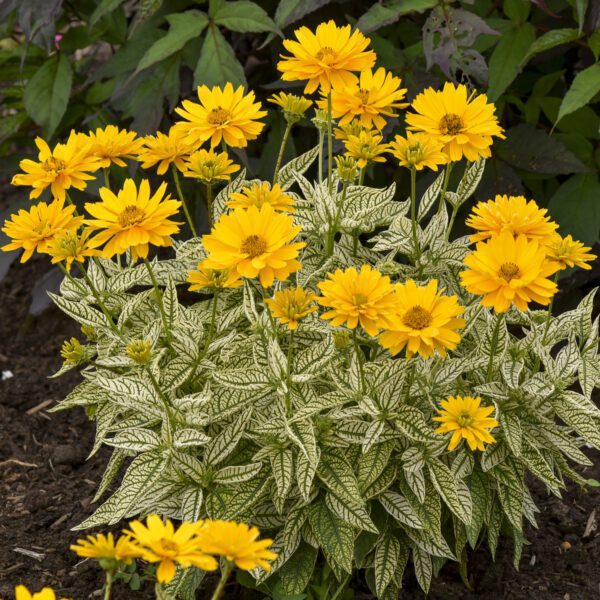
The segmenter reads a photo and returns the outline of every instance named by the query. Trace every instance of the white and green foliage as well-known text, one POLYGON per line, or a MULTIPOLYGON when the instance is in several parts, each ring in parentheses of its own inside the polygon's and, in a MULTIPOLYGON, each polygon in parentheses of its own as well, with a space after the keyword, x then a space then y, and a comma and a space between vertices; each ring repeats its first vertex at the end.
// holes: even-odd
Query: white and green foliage
MULTIPOLYGON (((597 350, 598 320, 592 320, 592 292, 577 308, 552 319, 546 332, 546 311, 510 312, 494 337, 497 317, 457 283, 469 240, 462 238, 451 242, 446 204, 438 211, 443 176, 438 177, 420 200, 417 232, 419 251, 414 247, 407 201, 396 200, 394 186, 386 189, 336 185, 332 197, 324 184, 312 184, 304 175, 317 153, 312 151, 281 170, 281 182, 297 199, 296 219, 307 244, 294 282, 312 289, 334 268, 369 263, 399 280, 435 278, 467 308, 462 344, 446 359, 392 358, 370 338, 358 337, 365 354, 365 393, 361 389, 357 355, 351 342, 313 313, 302 322, 294 337, 294 352, 289 354, 290 333, 269 317, 257 281, 246 281, 242 288, 221 291, 218 296, 189 294, 183 281, 204 253, 199 239, 175 243, 175 257, 153 263, 163 293, 170 344, 145 265, 91 264, 90 276, 113 316, 120 332, 113 331, 84 281, 64 282, 55 303, 80 323, 95 330, 83 381, 57 408, 83 406, 98 426, 94 453, 103 444, 114 449, 96 498, 104 501, 80 528, 109 524, 141 513, 154 512, 177 519, 219 518, 250 521, 273 538, 278 557, 271 573, 253 572, 258 586, 267 579, 285 595, 299 594, 305 587, 322 559, 341 582, 355 567, 363 570, 377 598, 395 599, 407 564, 411 563, 425 592, 444 560, 465 560, 467 549, 486 539, 493 554, 501 532, 513 537, 517 564, 525 541, 524 520, 535 526, 536 507, 526 485, 526 473, 543 481, 550 492, 559 496, 567 478, 585 484, 573 467, 590 464, 581 447, 600 447, 600 412, 590 398, 600 381, 600 358, 597 350), (449 453, 446 438, 434 433, 433 417, 440 400, 451 394, 478 395, 494 406, 500 426, 492 432, 497 441, 480 454, 462 446, 449 453), (127 341, 150 340, 153 358, 148 365, 136 365, 124 352, 127 341), (328 257, 322 244, 339 209, 341 231, 328 257), (107 491, 116 480, 121 483, 107 499, 107 491), (211 325, 213 302, 217 302, 215 325, 211 325)), ((483 171, 483 163, 470 166, 456 191, 445 194, 452 212, 471 196, 483 171)), ((219 195, 215 206, 221 211, 228 192, 243 185, 243 174, 219 195)))

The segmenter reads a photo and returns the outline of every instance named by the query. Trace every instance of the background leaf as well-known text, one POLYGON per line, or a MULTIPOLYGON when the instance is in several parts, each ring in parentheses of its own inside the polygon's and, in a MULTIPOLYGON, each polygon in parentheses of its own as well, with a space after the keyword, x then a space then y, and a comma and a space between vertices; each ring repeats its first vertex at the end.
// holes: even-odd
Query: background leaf
POLYGON ((600 65, 595 64, 580 72, 575 77, 571 86, 564 97, 562 101, 557 119, 557 123, 565 116, 586 105, 600 90, 600 65))
POLYGON ((240 85, 247 85, 242 65, 238 61, 232 48, 215 25, 211 24, 208 29, 206 36, 194 74, 195 85, 204 84, 209 86, 220 85, 230 82, 235 86, 240 85))

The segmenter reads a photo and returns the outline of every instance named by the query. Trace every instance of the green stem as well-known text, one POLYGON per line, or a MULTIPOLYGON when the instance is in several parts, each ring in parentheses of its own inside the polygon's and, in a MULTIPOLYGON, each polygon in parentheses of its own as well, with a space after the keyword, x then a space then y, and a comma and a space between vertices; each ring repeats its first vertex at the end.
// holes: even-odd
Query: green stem
POLYGON ((62 262, 59 262, 58 265, 61 270, 67 278, 68 279, 76 286, 79 291, 85 295, 87 295, 87 291, 85 289, 69 272, 62 262))
POLYGON ((172 168, 173 177, 177 192, 183 208, 186 219, 192 233, 193 237, 197 237, 197 232, 194 225, 192 217, 190 213, 183 195, 177 168, 173 163, 172 168))
POLYGON ((364 184, 365 173, 366 169, 364 167, 360 169, 359 174, 359 180, 358 185, 361 186, 364 184))
POLYGON ((213 224, 213 193, 211 184, 207 183, 206 186, 206 202, 208 221, 209 228, 212 228, 213 224))
POLYGON ((143 258, 144 262, 148 271, 151 281, 155 291, 156 298, 164 328, 167 340, 167 344, 170 349, 171 347, 171 332, 168 323, 165 310, 164 308, 162 292, 159 287, 156 279, 151 265, 147 258, 143 258))
POLYGON ((501 324, 504 322, 504 314, 502 313, 496 315, 496 323, 492 335, 490 354, 489 360, 487 368, 486 381, 490 380, 493 373, 493 360, 496 349, 501 324))
POLYGON ((332 172, 333 160, 333 151, 332 128, 332 95, 330 90, 327 97, 327 123, 328 145, 328 189, 330 194, 332 194, 333 186, 332 172))
POLYGON ((363 367, 363 359, 364 357, 360 348, 358 340, 356 328, 352 330, 352 334, 355 352, 357 357, 361 386, 361 393, 364 393, 366 389, 365 377, 363 367))
POLYGON ((163 403, 167 417, 169 425, 167 432, 167 440, 166 440, 169 445, 172 443, 172 433, 175 429, 175 420, 171 410, 171 407, 168 400, 164 394, 149 365, 145 365, 145 369, 157 394, 163 403))
POLYGON ((104 592, 104 600, 110 600, 111 596, 112 587, 113 581, 113 573, 107 570, 106 575, 106 580, 104 592))
POLYGON ((292 127, 292 123, 287 122, 285 130, 283 136, 277 160, 273 177, 273 184, 277 183, 278 179, 278 176, 287 143, 292 127))
POLYGON ((355 258, 357 255, 359 237, 359 233, 357 229, 353 229, 352 233, 353 239, 353 257, 355 258))
POLYGON ((413 241, 414 246, 416 254, 416 258, 415 263, 419 260, 421 254, 417 230, 416 205, 416 170, 413 166, 411 169, 411 218, 413 241))
POLYGON ((110 184, 110 167, 104 167, 103 170, 104 179, 105 187, 109 189, 110 190, 111 189, 110 184))
MULTIPOLYGON (((546 322, 544 331, 541 342, 542 346, 544 345, 549 329, 551 322, 553 305, 554 299, 554 295, 550 301, 547 311, 546 322)), ((559 277, 559 272, 557 271, 554 275, 552 281, 557 284, 559 277)))
POLYGON ((335 235, 337 231, 340 224, 340 220, 344 202, 346 197, 347 183, 344 183, 340 200, 337 205, 333 223, 331 228, 328 233, 326 244, 326 256, 332 256, 333 250, 335 239, 335 235))
POLYGON ((201 356, 205 355, 211 342, 212 342, 215 332, 216 318, 218 303, 219 289, 216 287, 213 297, 212 303, 211 320, 207 337, 204 350, 201 356))
POLYGON ((451 231, 453 227, 458 211, 458 206, 453 206, 453 207, 449 223, 446 231, 445 238, 446 241, 449 241, 451 231))
POLYGON ((446 166, 444 180, 439 202, 438 213, 442 210, 445 200, 445 196, 449 182, 450 176, 452 169, 453 163, 449 162, 446 166))
POLYGON ((223 152, 228 155, 228 147, 223 137, 221 140, 221 146, 222 152, 223 152))
POLYGON ((596 345, 600 342, 600 338, 596 338, 595 340, 586 346, 584 348, 581 352, 582 355, 586 353, 596 345))
POLYGON ((319 184, 322 185, 323 181, 323 155, 324 135, 324 131, 321 129, 319 129, 319 149, 318 156, 319 178, 319 184))
POLYGON ((287 359, 286 382, 287 390, 285 398, 287 415, 291 416, 292 409, 291 402, 291 368, 293 355, 294 339, 294 330, 290 330, 289 338, 289 342, 287 355, 287 359))
POLYGON ((220 579, 217 586, 214 591, 211 600, 218 600, 221 596, 224 590, 226 583, 233 568, 233 565, 229 562, 227 562, 222 570, 220 579))

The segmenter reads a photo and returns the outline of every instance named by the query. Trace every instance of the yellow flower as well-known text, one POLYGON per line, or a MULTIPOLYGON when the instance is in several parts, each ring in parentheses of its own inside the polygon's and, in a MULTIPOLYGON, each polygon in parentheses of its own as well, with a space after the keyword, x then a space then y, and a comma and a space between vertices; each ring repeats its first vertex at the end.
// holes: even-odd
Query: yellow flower
POLYGON ((152 563, 159 563, 156 574, 158 583, 169 583, 175 575, 177 562, 184 568, 194 566, 208 571, 217 569, 217 561, 199 548, 197 535, 202 526, 202 522, 193 523, 183 522, 176 530, 169 519, 164 523, 158 515, 154 514, 147 517, 146 525, 136 520, 129 523, 131 530, 124 533, 132 535, 135 542, 139 544, 141 557, 145 560, 152 563))
MULTIPOLYGON (((51 588, 45 587, 40 591, 35 593, 31 593, 24 585, 18 585, 15 589, 15 600, 56 600, 56 596, 54 591, 51 588)), ((61 598, 61 600, 70 600, 65 598, 61 598)))
POLYGON ((343 271, 338 268, 334 274, 329 274, 329 279, 317 284, 323 295, 317 299, 320 304, 331 309, 320 316, 324 319, 331 319, 331 325, 335 327, 345 324, 349 329, 354 329, 360 324, 366 333, 371 336, 375 336, 381 328, 386 328, 392 325, 398 302, 393 285, 388 277, 383 275, 366 263, 358 273, 353 266, 343 271))
POLYGON ((254 183, 251 187, 245 186, 241 192, 230 193, 230 200, 226 203, 229 208, 248 208, 251 206, 255 206, 259 208, 266 204, 270 204, 275 211, 288 212, 295 212, 294 203, 294 199, 290 196, 284 193, 279 184, 275 184, 272 186, 267 182, 254 183))
POLYGON ((434 432, 441 434, 453 432, 447 450, 454 450, 464 438, 471 450, 485 450, 484 443, 494 443, 495 439, 488 431, 498 426, 498 422, 490 416, 494 410, 493 406, 481 407, 481 397, 474 398, 469 396, 463 397, 459 396, 451 397, 440 402, 442 409, 438 410, 439 415, 432 420, 442 423, 434 432))
POLYGON ((373 66, 377 55, 371 50, 365 50, 371 41, 358 30, 352 31, 350 25, 337 27, 334 21, 319 24, 314 33, 304 26, 294 31, 297 41, 284 40, 283 45, 292 56, 281 56, 278 67, 284 81, 308 80, 304 93, 312 93, 320 86, 323 92, 328 93, 332 86, 338 87, 356 82, 357 78, 351 71, 362 71, 373 66))
POLYGON ((581 242, 573 240, 572 236, 568 235, 563 238, 556 232, 549 240, 546 245, 547 258, 551 261, 556 262, 561 270, 568 268, 578 267, 589 271, 592 267, 587 263, 596 259, 596 255, 589 253, 591 248, 583 245, 581 242))
POLYGON ((76 208, 72 205, 64 206, 64 201, 58 199, 49 204, 41 202, 31 207, 29 211, 22 209, 16 214, 11 215, 11 219, 6 221, 2 231, 11 239, 10 243, 2 247, 5 252, 22 248, 24 252, 20 260, 25 263, 32 255, 35 250, 41 253, 46 252, 55 236, 63 230, 75 231, 83 221, 83 217, 72 216, 76 208))
POLYGON ((340 127, 333 130, 334 137, 339 140, 347 140, 351 136, 359 136, 361 132, 365 131, 370 132, 372 127, 367 127, 361 123, 360 119, 355 119, 344 125, 340 125, 340 127))
POLYGON ((449 82, 444 85, 443 91, 437 91, 430 88, 419 94, 412 103, 412 108, 415 112, 406 114, 406 121, 411 130, 424 132, 438 137, 444 145, 444 151, 448 154, 450 161, 458 161, 464 156, 470 161, 491 156, 492 135, 504 139, 503 131, 494 114, 495 104, 488 104, 486 95, 468 96, 467 88, 461 84, 457 86, 449 82))
POLYGON ((307 244, 300 242, 292 242, 300 230, 300 226, 293 226, 293 217, 280 213, 276 213, 271 205, 265 204, 260 209, 254 206, 247 209, 236 209, 230 213, 221 217, 209 235, 203 236, 203 243, 209 256, 204 264, 207 268, 236 271, 243 278, 259 278, 263 287, 269 287, 275 279, 284 281, 293 273, 300 269, 301 265, 297 259, 298 251, 307 244))
POLYGON ((98 127, 95 132, 91 131, 88 135, 91 145, 88 152, 89 155, 100 160, 100 165, 104 168, 108 167, 113 163, 122 167, 127 166, 122 158, 134 158, 140 150, 145 140, 138 138, 136 133, 121 129, 114 125, 108 125, 103 129, 98 127))
POLYGON ((111 258, 116 254, 121 254, 130 249, 134 260, 147 257, 150 244, 157 246, 172 246, 171 236, 178 232, 180 223, 172 221, 168 218, 176 214, 181 205, 180 201, 170 199, 168 194, 165 198, 166 183, 162 183, 156 192, 151 196, 149 182, 143 179, 137 191, 135 182, 128 178, 116 195, 106 187, 100 189, 101 202, 84 204, 87 212, 95 218, 87 220, 86 224, 94 231, 99 230, 92 241, 97 246, 105 244, 101 255, 106 258, 111 258))
POLYGON ((398 160, 400 165, 418 170, 428 168, 434 171, 438 171, 438 165, 444 164, 448 162, 448 157, 443 151, 443 146, 439 139, 428 134, 422 133, 415 133, 407 131, 405 138, 397 134, 394 139, 389 145, 390 153, 398 160))
POLYGON ((245 93, 241 85, 235 91, 231 83, 227 83, 223 88, 216 86, 211 89, 204 85, 198 87, 197 92, 200 104, 185 100, 182 103, 183 108, 176 108, 176 112, 186 121, 176 123, 175 128, 186 133, 189 139, 201 142, 210 140, 211 147, 217 146, 223 138, 229 147, 246 147, 249 140, 256 139, 264 127, 264 123, 257 120, 267 115, 267 111, 262 111, 260 103, 256 102, 254 92, 245 93))
POLYGON ((75 230, 66 229, 61 231, 52 239, 47 248, 46 253, 50 255, 52 264, 55 264, 64 261, 66 262, 66 269, 70 270, 73 262, 81 263, 85 263, 85 258, 98 255, 99 253, 90 243, 89 237, 91 232, 88 228, 79 233, 75 230))
POLYGON ((99 160, 88 155, 91 143, 84 135, 85 143, 82 143, 82 137, 75 132, 71 132, 67 142, 57 144, 52 151, 41 137, 36 138, 35 143, 39 150, 38 162, 28 159, 20 161, 20 168, 25 172, 13 176, 12 185, 19 186, 31 186, 30 198, 34 199, 39 197, 46 188, 50 186, 52 197, 64 201, 66 196, 66 191, 72 187, 79 190, 86 189, 87 181, 95 178, 89 173, 98 170, 101 166, 99 160))
POLYGON ((271 570, 270 562, 276 558, 277 554, 268 549, 272 543, 271 539, 257 539, 260 534, 259 530, 246 524, 217 520, 215 521, 206 521, 199 532, 198 541, 199 548, 204 552, 221 556, 241 569, 248 571, 260 567, 267 572, 271 570))
MULTIPOLYGON (((339 124, 343 126, 349 124, 355 116, 366 128, 374 126, 379 130, 383 129, 386 123, 384 116, 389 117, 398 116, 394 109, 405 108, 409 104, 400 102, 406 93, 406 89, 401 88, 401 80, 381 67, 375 71, 368 69, 361 72, 359 80, 339 87, 334 87, 331 93, 332 111, 333 118, 340 119, 339 124)), ((323 99, 318 102, 321 109, 327 109, 327 99, 323 99)))
POLYGON ((346 149, 346 155, 356 159, 358 167, 362 169, 370 162, 385 162, 384 153, 388 151, 388 145, 382 143, 382 137, 379 133, 366 131, 362 131, 358 136, 354 136, 350 135, 344 142, 346 149))
POLYGON ((84 539, 77 540, 76 544, 70 546, 70 550, 77 554, 78 556, 86 558, 115 560, 130 565, 133 558, 141 557, 141 549, 132 542, 130 536, 122 536, 115 542, 112 532, 107 534, 89 535, 84 539))
POLYGON ((514 237, 522 234, 530 240, 536 240, 543 243, 552 236, 558 227, 547 215, 547 210, 541 208, 532 200, 528 201, 522 196, 515 196, 497 195, 495 199, 484 202, 480 202, 474 207, 471 215, 466 221, 467 226, 478 231, 470 237, 473 242, 483 241, 504 231, 509 231, 514 237))
POLYGON ((204 289, 227 289, 241 287, 243 284, 237 271, 228 269, 222 270, 211 269, 204 266, 204 261, 197 264, 197 269, 188 273, 188 277, 186 281, 192 284, 189 288, 190 291, 196 291, 204 289))
POLYGON ((454 350, 462 339, 457 331, 465 325, 465 320, 459 317, 463 312, 463 308, 459 305, 457 296, 447 296, 442 294, 442 290, 438 291, 438 280, 431 280, 427 285, 418 286, 412 279, 405 283, 396 285, 396 293, 398 300, 397 317, 392 326, 387 328, 379 337, 379 342, 395 356, 405 348, 408 359, 417 353, 426 358, 431 357, 436 351, 445 358, 447 350, 454 350))
POLYGON ((155 136, 148 136, 143 139, 144 145, 140 150, 138 156, 138 160, 144 169, 150 168, 158 164, 157 170, 157 174, 161 175, 166 173, 170 165, 174 164, 177 169, 182 172, 186 169, 185 160, 194 152, 198 149, 199 145, 197 141, 187 139, 185 132, 179 131, 172 126, 167 134, 157 132, 155 136))
POLYGON ((265 302, 269 308, 272 315, 276 318, 280 320, 282 324, 286 324, 291 331, 297 329, 299 321, 311 313, 317 310, 317 306, 313 304, 317 298, 316 294, 307 291, 300 287, 295 288, 287 288, 284 290, 276 291, 273 298, 266 299, 265 302))
POLYGON ((183 173, 184 176, 201 180, 204 183, 210 185, 220 180, 228 180, 231 174, 239 170, 239 166, 233 163, 228 157, 227 153, 223 152, 217 153, 213 150, 200 149, 189 156, 185 161, 183 173))
POLYGON ((557 284, 547 278, 558 270, 558 265, 554 262, 547 260, 545 249, 534 240, 530 241, 522 234, 516 238, 507 230, 485 242, 478 243, 475 251, 466 256, 464 261, 468 269, 460 273, 462 284, 470 293, 483 296, 481 303, 487 307, 492 307, 498 312, 505 312, 513 304, 520 310, 525 311, 531 301, 547 306, 557 290, 557 284))
POLYGON ((146 339, 137 339, 129 342, 126 347, 126 352, 129 358, 140 365, 144 365, 149 363, 152 357, 152 344, 150 340, 146 339))
POLYGON ((73 337, 69 340, 65 340, 62 345, 60 354, 66 364, 79 364, 86 356, 85 347, 81 344, 77 338, 73 337))
POLYGON ((283 110, 284 116, 287 122, 291 124, 295 123, 301 119, 309 108, 312 106, 312 101, 306 98, 292 94, 281 92, 278 94, 273 94, 268 100, 268 101, 277 105, 283 110))

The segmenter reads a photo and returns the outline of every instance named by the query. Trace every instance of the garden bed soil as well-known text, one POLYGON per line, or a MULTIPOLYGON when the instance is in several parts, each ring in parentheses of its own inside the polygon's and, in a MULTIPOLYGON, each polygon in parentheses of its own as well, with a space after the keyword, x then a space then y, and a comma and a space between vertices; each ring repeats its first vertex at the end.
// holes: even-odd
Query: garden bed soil
MULTIPOLYGON (((102 451, 86 462, 93 441, 94 428, 81 409, 49 414, 47 410, 70 391, 79 378, 74 372, 57 379, 48 378, 61 364, 59 352, 63 340, 78 333, 76 325, 53 307, 36 319, 27 318, 33 284, 47 268, 47 261, 40 257, 24 265, 13 265, 9 274, 0 284, 0 371, 9 371, 15 376, 0 382, 0 580, 0 597, 11 600, 13 586, 20 582, 36 590, 45 585, 53 586, 61 596, 81 600, 101 597, 102 575, 91 561, 82 561, 68 550, 79 534, 70 530, 93 511, 91 501, 107 459, 107 453, 102 451)), ((586 493, 571 485, 562 499, 547 495, 542 485, 533 483, 533 495, 540 509, 538 530, 528 529, 530 545, 525 547, 519 572, 513 569, 511 544, 506 540, 499 546, 496 563, 484 547, 470 556, 469 569, 473 592, 465 590, 455 565, 447 565, 433 585, 429 597, 437 599, 485 599, 586 600, 600 598, 600 537, 595 518, 600 518, 600 492, 595 488, 586 493)), ((424 598, 413 578, 409 576, 400 598, 424 598)), ((116 600, 154 598, 149 589, 136 593, 124 591, 114 594, 116 600)), ((600 480, 600 456, 595 452, 596 466, 585 471, 585 477, 600 480)), ((250 598, 251 594, 232 587, 228 588, 227 598, 250 598)), ((365 599, 371 596, 357 590, 354 598, 365 599)))

